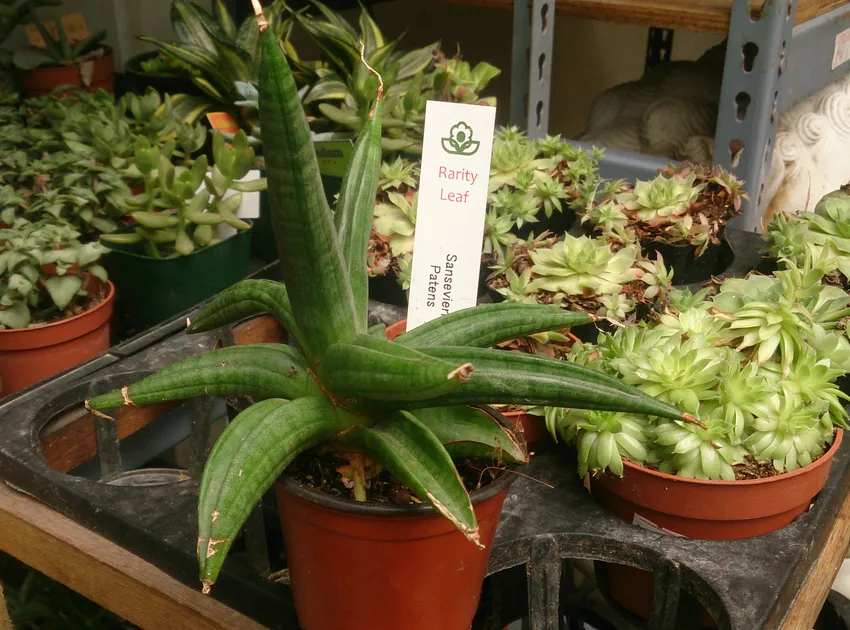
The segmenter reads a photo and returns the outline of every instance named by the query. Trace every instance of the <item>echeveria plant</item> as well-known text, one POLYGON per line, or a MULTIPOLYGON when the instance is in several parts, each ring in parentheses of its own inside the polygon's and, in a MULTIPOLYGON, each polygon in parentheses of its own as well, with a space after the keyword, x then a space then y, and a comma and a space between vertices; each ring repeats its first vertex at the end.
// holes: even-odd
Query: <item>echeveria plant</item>
MULTIPOLYGON (((269 141, 265 149, 271 211, 284 282, 241 281, 214 300, 189 327, 191 331, 209 330, 258 312, 272 312, 286 327, 299 348, 275 343, 229 347, 177 363, 141 381, 86 402, 94 410, 205 395, 249 396, 256 400, 228 426, 207 460, 200 491, 198 554, 205 591, 214 582, 230 546, 253 506, 295 456, 317 445, 326 445, 340 453, 366 452, 422 499, 447 518, 473 543, 479 543, 478 527, 470 499, 452 460, 473 452, 515 462, 528 458, 512 431, 471 405, 491 403, 558 405, 646 413, 686 423, 691 417, 608 376, 559 361, 484 348, 500 341, 590 321, 591 317, 536 305, 510 304, 487 305, 451 313, 387 342, 381 329, 367 328, 367 250, 381 157, 381 89, 357 141, 343 184, 335 216, 327 205, 310 134, 293 76, 279 46, 258 8, 263 52, 259 100, 261 124, 269 141)), ((354 497, 362 499, 364 491, 355 474, 354 497)))

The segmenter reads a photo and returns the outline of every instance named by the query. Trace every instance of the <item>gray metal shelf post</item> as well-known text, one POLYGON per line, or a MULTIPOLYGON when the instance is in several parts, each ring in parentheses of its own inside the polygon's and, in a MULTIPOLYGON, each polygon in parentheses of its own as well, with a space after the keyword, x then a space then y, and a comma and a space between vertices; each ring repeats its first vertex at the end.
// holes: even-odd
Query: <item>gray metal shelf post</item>
POLYGON ((764 204, 763 194, 766 169, 770 164, 779 116, 779 102, 786 52, 791 41, 797 0, 787 0, 765 3, 759 20, 751 21, 749 0, 735 0, 732 9, 714 147, 714 162, 727 169, 743 181, 749 200, 744 202, 742 215, 735 220, 736 227, 749 231, 758 231, 761 223, 761 210, 764 204))
POLYGON ((529 138, 543 138, 548 132, 551 75, 555 19, 555 0, 532 0, 530 11, 528 0, 514 0, 510 123, 526 128, 529 138))

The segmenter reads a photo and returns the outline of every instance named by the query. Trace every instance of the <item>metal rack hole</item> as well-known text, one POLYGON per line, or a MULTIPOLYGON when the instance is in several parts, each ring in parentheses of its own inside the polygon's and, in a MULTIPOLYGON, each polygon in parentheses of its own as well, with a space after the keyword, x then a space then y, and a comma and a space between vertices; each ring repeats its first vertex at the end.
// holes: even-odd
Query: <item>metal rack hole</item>
POLYGON ((538 81, 543 82, 544 80, 544 68, 546 61, 546 57, 545 53, 541 53, 538 59, 538 81))
POLYGON ((742 46, 743 60, 742 67, 745 72, 750 72, 754 69, 755 60, 759 52, 758 45, 753 42, 747 42, 742 46))
POLYGON ((737 168, 740 162, 741 157, 744 150, 744 142, 737 137, 729 142, 730 160, 730 164, 731 168, 737 168))
POLYGON ((740 92, 735 96, 736 110, 736 117, 738 121, 745 121, 747 110, 751 102, 751 97, 748 92, 740 92))
POLYGON ((548 22, 549 4, 547 3, 543 3, 540 9, 541 19, 541 32, 545 32, 548 27, 548 22))

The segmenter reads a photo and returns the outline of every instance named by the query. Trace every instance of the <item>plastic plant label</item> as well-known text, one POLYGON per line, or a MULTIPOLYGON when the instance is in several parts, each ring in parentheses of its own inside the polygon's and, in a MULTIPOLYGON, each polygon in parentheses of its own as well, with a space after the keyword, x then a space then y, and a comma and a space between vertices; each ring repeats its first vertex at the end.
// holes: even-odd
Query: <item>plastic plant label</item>
POLYGON ((490 165, 496 109, 484 106, 427 101, 426 112, 407 323, 407 330, 451 312, 474 306, 477 298, 490 165))
POLYGON ((662 527, 647 519, 635 513, 633 517, 632 524, 633 524, 643 529, 675 537, 681 537, 685 538, 687 537, 666 528, 662 527))
POLYGON ((339 140, 335 141, 315 141, 314 146, 321 174, 324 176, 329 176, 341 178, 344 176, 346 167, 353 152, 353 142, 350 140, 339 140))
POLYGON ((834 52, 831 67, 834 71, 837 67, 850 60, 850 29, 845 29, 835 36, 834 52))
POLYGON ((241 128, 233 116, 226 112, 212 112, 205 115, 210 125, 215 130, 224 133, 236 134, 241 128))

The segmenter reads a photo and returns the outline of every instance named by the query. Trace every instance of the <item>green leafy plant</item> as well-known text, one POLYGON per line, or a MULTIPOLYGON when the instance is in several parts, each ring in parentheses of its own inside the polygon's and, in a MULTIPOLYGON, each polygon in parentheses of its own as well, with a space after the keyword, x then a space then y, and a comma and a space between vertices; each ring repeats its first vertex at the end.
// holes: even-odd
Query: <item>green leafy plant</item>
POLYGON ((136 141, 145 142, 184 166, 191 162, 191 155, 203 146, 207 134, 202 126, 176 122, 171 116, 171 102, 167 96, 164 101, 153 89, 142 95, 128 94, 117 101, 104 91, 92 94, 82 90, 75 90, 62 98, 51 96, 28 100, 10 112, 0 134, 0 178, 6 185, 0 185, 0 220, 10 225, 18 215, 34 221, 47 217, 69 221, 79 231, 84 240, 115 231, 124 214, 137 208, 128 208, 123 200, 133 197, 132 189, 144 186, 143 175, 136 164, 136 141))
POLYGON ((497 68, 483 62, 473 66, 459 58, 449 58, 440 50, 438 42, 407 52, 399 49, 399 40, 388 41, 365 8, 361 10, 357 26, 352 26, 346 19, 317 0, 311 0, 313 12, 292 12, 293 16, 323 52, 323 62, 306 65, 289 51, 290 61, 296 66, 314 74, 305 79, 303 101, 312 129, 329 139, 354 137, 368 118, 378 81, 370 67, 381 75, 385 92, 382 146, 385 152, 421 153, 424 124, 425 103, 429 100, 495 105, 495 98, 480 95, 492 79, 501 74, 497 68))
MULTIPOLYGON (((260 59, 260 46, 253 18, 248 16, 241 24, 236 24, 223 1, 214 0, 212 13, 190 0, 173 0, 171 10, 171 20, 176 39, 171 42, 144 35, 141 39, 155 45, 164 56, 172 61, 172 68, 180 72, 203 92, 204 96, 184 94, 173 95, 173 117, 191 124, 205 114, 218 111, 230 113, 248 134, 261 135, 254 117, 237 105, 244 97, 237 84, 257 84, 260 59)), ((267 18, 278 39, 289 49, 288 38, 291 22, 284 18, 283 1, 277 0, 266 6, 267 18)))
POLYGON ((78 239, 79 233, 67 223, 55 220, 44 220, 33 223, 18 217, 11 226, 0 229, 0 242, 3 246, 0 252, 0 329, 18 329, 64 319, 86 310, 98 296, 91 294, 92 285, 91 276, 106 282, 106 271, 97 263, 106 249, 95 243, 82 244, 78 239))
POLYGON ((29 14, 45 43, 45 49, 30 48, 15 51, 13 55, 13 63, 18 69, 29 70, 44 66, 67 66, 79 64, 89 59, 103 55, 103 48, 102 43, 106 36, 106 31, 101 30, 82 40, 74 43, 70 42, 61 20, 56 21, 57 36, 53 36, 36 15, 33 9, 29 14))
MULTIPOLYGON (((260 84, 260 120, 269 138, 275 138, 265 149, 270 201, 284 284, 267 281, 242 281, 220 295, 191 323, 190 331, 209 330, 255 313, 272 312, 298 342, 298 348, 274 344, 229 347, 182 361, 123 389, 87 401, 88 408, 96 410, 204 395, 251 396, 256 401, 230 424, 211 453, 200 486, 198 554, 205 591, 215 581, 226 554, 249 513, 274 480, 299 453, 324 443, 343 452, 366 452, 451 522, 472 542, 478 542, 478 527, 471 503, 451 457, 464 458, 468 444, 477 452, 510 461, 525 461, 527 456, 510 431, 469 405, 490 403, 586 406, 675 418, 687 418, 673 407, 657 401, 612 378, 563 362, 486 349, 501 340, 591 321, 589 316, 533 305, 491 304, 453 313, 423 325, 389 342, 380 330, 368 333, 366 255, 381 157, 382 94, 379 87, 373 113, 359 135, 342 187, 335 216, 328 210, 309 130, 293 76, 277 41, 260 16, 263 57, 260 84)), ((363 498, 364 489, 355 476, 354 497, 363 498)))
POLYGON ((144 242, 145 253, 152 258, 158 258, 190 255, 198 248, 213 245, 223 240, 215 231, 215 226, 226 225, 237 230, 250 230, 250 224, 236 216, 243 199, 242 192, 255 192, 265 189, 266 183, 264 179, 242 182, 252 166, 255 155, 244 132, 240 131, 235 137, 232 145, 228 146, 220 133, 213 136, 213 152, 215 165, 209 172, 206 155, 175 168, 167 151, 153 145, 144 137, 136 138, 133 164, 140 174, 144 184, 144 192, 114 198, 114 202, 136 222, 134 232, 103 234, 100 241, 108 244, 127 245, 144 242))
POLYGON ((637 278, 637 274, 632 271, 638 251, 633 247, 625 247, 614 253, 605 242, 584 236, 576 237, 566 234, 563 241, 551 248, 541 248, 528 253, 533 263, 532 272, 535 277, 529 289, 569 295, 581 295, 590 294, 599 295, 619 293, 623 284, 631 282, 637 278))

